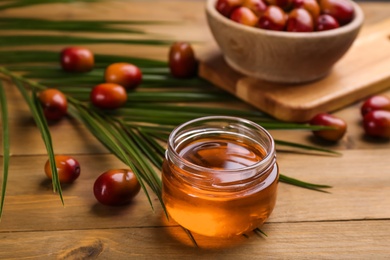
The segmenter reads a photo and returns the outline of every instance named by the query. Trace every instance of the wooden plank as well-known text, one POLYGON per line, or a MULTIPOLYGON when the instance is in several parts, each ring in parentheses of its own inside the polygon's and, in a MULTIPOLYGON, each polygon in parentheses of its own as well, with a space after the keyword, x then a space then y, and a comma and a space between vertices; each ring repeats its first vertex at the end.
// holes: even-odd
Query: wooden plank
POLYGON ((198 56, 201 63, 199 72, 200 76, 212 82, 223 89, 235 95, 241 99, 281 120, 299 122, 309 121, 316 113, 334 111, 372 94, 382 91, 390 87, 390 47, 389 43, 390 27, 390 18, 380 23, 365 28, 346 55, 336 64, 328 76, 318 81, 306 84, 288 85, 267 82, 256 78, 246 76, 234 71, 226 64, 216 44, 209 47, 198 56))
POLYGON ((178 227, 160 228, 133 228, 90 230, 14 232, 8 233, 1 233, 0 248, 0 259, 83 259, 87 258, 118 259, 186 259, 191 256, 196 256, 196 259, 300 259, 388 259, 390 252, 388 245, 388 235, 390 228, 387 221, 378 221, 324 222, 314 223, 310 222, 294 223, 278 223, 266 224, 263 229, 268 234, 266 238, 251 234, 248 239, 242 236, 232 239, 214 239, 195 235, 199 248, 193 246, 182 229, 178 227))
POLYGON ((387 150, 377 149, 379 150, 352 150, 344 151, 341 157, 332 158, 324 157, 309 157, 307 156, 278 153, 278 160, 280 167, 282 173, 295 178, 315 183, 326 184, 331 185, 333 188, 329 190, 329 194, 308 191, 294 186, 280 186, 277 205, 270 221, 278 221, 287 222, 296 220, 301 221, 316 220, 314 221, 335 220, 388 218, 390 214, 390 201, 387 197, 390 193, 388 173, 390 172, 390 167, 387 150))
MULTIPOLYGON (((142 192, 137 196, 132 204, 127 207, 106 207, 97 203, 93 195, 92 189, 95 179, 103 172, 111 168, 121 168, 125 166, 112 155, 73 155, 81 163, 81 174, 74 184, 64 187, 65 208, 61 204, 58 195, 52 193, 51 183, 47 180, 43 170, 44 163, 48 160, 46 156, 15 156, 11 158, 11 164, 6 201, 0 231, 62 230, 75 229, 136 227, 143 226, 149 227, 154 226, 175 225, 166 222, 157 200, 154 200, 155 212, 153 212, 145 196, 142 192)), ((269 222, 325 221, 369 219, 382 219, 390 217, 390 191, 388 177, 390 166, 388 162, 388 154, 379 149, 345 151, 342 157, 314 156, 278 153, 278 161, 282 173, 288 176, 311 182, 332 185, 333 187, 329 194, 304 189, 282 183, 279 187, 277 204, 269 222), (367 168, 368 161, 371 165, 367 168)))

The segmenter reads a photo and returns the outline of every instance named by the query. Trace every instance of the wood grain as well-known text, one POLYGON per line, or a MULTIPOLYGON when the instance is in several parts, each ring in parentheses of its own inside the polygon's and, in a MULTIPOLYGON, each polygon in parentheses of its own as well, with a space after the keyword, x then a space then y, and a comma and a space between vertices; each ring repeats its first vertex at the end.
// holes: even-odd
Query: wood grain
MULTIPOLYGON (((117 208, 106 207, 97 203, 92 192, 94 180, 103 172, 112 168, 121 168, 125 166, 111 154, 96 154, 94 155, 73 155, 82 165, 80 178, 72 185, 64 186, 64 192, 65 207, 61 203, 57 194, 53 194, 51 184, 46 178, 43 168, 48 156, 22 156, 12 157, 5 210, 0 227, 0 232, 11 231, 56 230, 103 228, 142 227, 149 227, 175 224, 164 219, 159 202, 154 198, 155 213, 151 208, 144 193, 139 194, 129 207, 117 208)), ((316 156, 303 156, 299 154, 278 153, 278 161, 282 173, 291 177, 315 183, 327 184, 334 187, 327 193, 316 192, 281 183, 279 187, 277 204, 269 222, 331 221, 340 220, 383 219, 390 215, 390 188, 388 188, 390 167, 387 154, 380 149, 344 151, 342 157, 316 156), (372 171, 368 172, 367 163, 375 161, 372 171), (308 159, 316 161, 309 164, 308 159)))
POLYGON ((226 64, 218 48, 214 44, 206 48, 199 56, 201 63, 199 75, 225 90, 235 95, 244 101, 281 120, 297 122, 306 122, 319 112, 332 112, 363 98, 386 89, 390 86, 390 38, 390 18, 380 23, 365 28, 346 55, 336 64, 329 75, 322 79, 311 83, 290 85, 272 83, 246 76, 236 72, 226 64))
POLYGON ((28 259, 84 259, 88 258, 109 259, 183 259, 190 256, 200 259, 307 259, 367 259, 371 258, 380 259, 387 259, 390 252, 388 245, 388 235, 390 228, 386 221, 366 221, 356 222, 326 222, 321 224, 308 222, 300 223, 288 223, 266 224, 263 229, 269 236, 265 238, 252 234, 249 238, 239 237, 229 240, 214 239, 195 235, 200 249, 193 246, 180 227, 106 229, 96 230, 77 230, 46 232, 42 237, 42 232, 2 233, 0 259, 20 259, 28 257, 28 259), (6 248, 13 248, 16 242, 23 246, 14 251, 2 250, 6 248))
MULTIPOLYGON (((10 116, 12 158, 4 212, 0 225, 0 259, 171 259, 354 259, 387 259, 390 254, 388 235, 390 231, 390 184, 389 169, 390 140, 378 140, 364 137, 359 110, 360 100, 334 113, 348 121, 347 135, 337 144, 324 143, 312 138, 311 133, 306 131, 272 131, 272 135, 276 138, 335 149, 343 153, 341 157, 305 155, 278 150, 278 160, 283 174, 312 182, 329 184, 333 186, 329 194, 311 191, 280 183, 277 205, 270 219, 262 228, 268 235, 267 239, 253 234, 249 238, 239 237, 231 240, 213 239, 194 235, 200 248, 195 248, 181 228, 164 218, 158 203, 154 198, 155 212, 151 208, 144 194, 140 193, 128 207, 107 207, 97 204, 92 192, 92 186, 96 176, 109 168, 124 166, 119 160, 107 152, 82 125, 69 119, 50 126, 56 152, 73 155, 81 162, 81 177, 72 185, 64 187, 65 206, 63 206, 43 173, 43 166, 47 159, 46 153, 39 133, 31 119, 31 115, 17 91, 10 85, 6 85, 6 91, 10 116)), ((153 25, 145 26, 146 30, 177 39, 196 41, 195 47, 198 51, 211 40, 203 13, 203 1, 185 1, 151 0, 147 1, 105 1, 98 3, 57 4, 24 8, 1 12, 1 16, 42 17, 53 19, 148 19, 176 20, 179 24, 153 25)), ((93 45, 89 48, 97 52, 134 55, 165 60, 167 52, 166 47, 122 46, 93 45)), ((390 3, 361 3, 366 15, 366 25, 378 23, 387 18, 390 11, 390 3)), ((64 46, 51 46, 50 49, 58 50, 64 46)), ((226 108, 237 104, 225 103, 226 108)), ((48 49, 47 45, 36 48, 48 49)), ((122 38, 127 35, 114 35, 122 38)), ((389 91, 382 93, 390 95, 389 91)))

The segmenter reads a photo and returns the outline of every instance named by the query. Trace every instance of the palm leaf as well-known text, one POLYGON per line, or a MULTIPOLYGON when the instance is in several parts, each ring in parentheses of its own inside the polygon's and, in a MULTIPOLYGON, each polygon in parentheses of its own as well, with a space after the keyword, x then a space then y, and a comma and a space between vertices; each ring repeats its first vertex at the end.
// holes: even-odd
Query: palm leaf
MULTIPOLYGON (((140 86, 142 89, 151 88, 149 89, 162 88, 171 88, 187 86, 188 87, 194 86, 198 86, 202 83, 200 80, 196 79, 186 81, 182 80, 174 79, 171 77, 165 75, 145 74, 143 77, 142 85, 140 86)), ((69 92, 72 88, 69 88, 69 86, 78 86, 76 87, 84 86, 88 86, 90 87, 103 82, 103 73, 99 76, 94 76, 90 75, 86 77, 74 78, 69 78, 69 74, 67 74, 68 78, 63 77, 61 81, 58 81, 59 78, 55 78, 45 79, 40 78, 36 75, 30 74, 27 75, 27 78, 38 79, 39 82, 44 85, 55 85, 59 87, 65 87, 64 90, 69 92)), ((217 92, 223 95, 221 96, 232 97, 229 95, 227 95, 221 91, 217 92)), ((212 91, 207 91, 208 93, 212 93, 212 91)))
MULTIPOLYGON (((134 129, 128 128, 127 127, 127 132, 128 134, 134 141, 142 152, 141 156, 145 155, 154 165, 157 169, 161 170, 161 168, 163 161, 163 156, 161 156, 161 149, 160 149, 156 146, 157 144, 149 135, 138 130, 139 131, 134 131, 134 129)), ((157 175, 156 176, 158 179, 157 175)))
POLYGON ((6 98, 4 89, 2 84, 0 81, 0 105, 2 124, 2 131, 3 153, 3 164, 2 177, 3 175, 2 182, 1 194, 0 209, 0 220, 2 215, 4 204, 7 184, 10 155, 9 131, 8 122, 8 114, 6 98))
POLYGON ((49 158, 50 165, 52 173, 52 177, 53 191, 58 193, 63 204, 64 203, 62 193, 61 187, 56 166, 55 159, 55 154, 53 148, 52 141, 50 133, 45 117, 44 117, 41 105, 34 91, 31 98, 28 94, 23 83, 16 79, 13 80, 13 81, 25 100, 29 107, 35 121, 39 129, 47 151, 49 158))
POLYGON ((340 153, 333 150, 327 149, 322 148, 320 147, 305 145, 297 143, 287 141, 279 140, 275 140, 275 143, 278 145, 287 146, 301 149, 306 150, 308 150, 320 152, 337 155, 341 155, 340 153))
POLYGON ((13 8, 17 8, 29 6, 45 4, 60 3, 82 2, 91 2, 100 1, 98 0, 11 0, 5 2, 7 3, 0 5, 0 11, 3 10, 13 8))
POLYGON ((182 228, 188 236, 193 244, 197 247, 198 247, 198 245, 196 241, 191 232, 187 229, 181 226, 182 228))
MULTIPOLYGON (((58 63, 59 58, 59 54, 57 52, 52 62, 57 62, 56 64, 42 65, 33 64, 33 65, 20 64, 14 65, 7 65, 7 68, 13 71, 23 72, 24 77, 28 78, 43 79, 56 79, 60 78, 69 79, 70 74, 66 72, 61 69, 58 63)), ((169 75, 169 70, 166 65, 157 61, 147 60, 143 60, 132 57, 121 57, 122 62, 134 63, 138 64, 143 62, 148 65, 145 67, 140 67, 144 76, 145 76, 147 80, 154 80, 156 81, 161 80, 165 80, 169 75)), ((95 66, 94 70, 89 72, 77 74, 72 73, 72 78, 76 80, 85 78, 92 79, 101 79, 104 72, 105 68, 100 68, 96 67, 96 62, 100 62, 100 64, 104 64, 104 67, 114 62, 102 62, 102 55, 95 55, 95 66)), ((180 83, 186 82, 189 80, 178 80, 180 83)), ((11 58, 15 58, 15 56, 11 57, 10 55, 6 55, 11 58)), ((0 61, 1 61, 5 58, 1 56, 0 61)), ((111 59, 115 60, 116 56, 111 59)), ((117 58, 115 62, 119 62, 117 58)), ((196 81, 200 84, 199 80, 196 81)))
POLYGON ((126 44, 149 45, 168 45, 172 43, 171 41, 160 40, 146 39, 117 39, 97 38, 93 38, 70 36, 65 36, 43 35, 3 35, 0 39, 0 47, 19 46, 29 46, 56 45, 68 45, 95 44, 126 44))
POLYGON ((127 103, 124 108, 119 109, 114 113, 130 113, 134 109, 141 109, 150 110, 165 111, 176 112, 178 111, 194 113, 205 115, 217 114, 221 115, 240 116, 251 117, 263 120, 264 121, 270 120, 271 121, 277 121, 266 114, 262 112, 257 110, 241 109, 235 109, 223 107, 196 106, 187 104, 167 103, 162 104, 160 103, 127 103))
MULTIPOLYGON (((145 32, 141 30, 134 29, 116 28, 112 25, 123 25, 127 24, 132 25, 151 24, 151 22, 144 22, 144 23, 137 21, 121 21, 117 22, 113 21, 96 21, 74 20, 70 20, 65 23, 62 21, 55 21, 44 19, 15 18, 6 18, 2 17, 4 18, 0 18, 0 30, 29 30, 52 31, 77 32, 111 33, 124 33, 141 34, 145 34, 145 32)), ((153 24, 158 24, 162 22, 157 21, 153 24)))
MULTIPOLYGON (((8 51, 0 51, 0 64, 7 64, 7 68, 11 68, 12 64, 15 64, 15 68, 12 70, 19 71, 27 71, 31 70, 35 73, 41 73, 47 71, 47 74, 52 74, 54 69, 55 70, 62 75, 69 75, 69 73, 59 71, 59 66, 57 65, 59 61, 59 52, 57 51, 26 50, 8 51), (46 64, 42 67, 37 66, 36 63, 56 63, 53 70, 53 64, 48 65, 46 64), (35 63, 31 66, 25 66, 29 63, 35 63)), ((131 57, 125 56, 111 55, 101 54, 94 54, 95 60, 95 67, 104 67, 112 63, 117 62, 127 62, 136 64, 141 67, 148 67, 153 68, 158 67, 162 67, 166 68, 167 63, 163 61, 151 60, 151 59, 131 57)), ((72 76, 76 76, 79 74, 72 74, 72 76)), ((89 73, 97 73, 93 71, 89 73)), ((83 75, 89 75, 87 74, 80 74, 83 75)))
POLYGON ((101 115, 99 112, 76 103, 73 103, 77 112, 75 115, 75 111, 70 110, 70 114, 83 122, 90 131, 105 147, 119 159, 127 165, 129 166, 136 176, 147 197, 152 209, 153 207, 151 198, 143 181, 145 181, 157 196, 165 212, 165 208, 161 196, 161 183, 157 176, 157 173, 145 162, 145 158, 141 157, 139 151, 135 148, 134 144, 125 133, 123 129, 106 117, 101 115))
POLYGON ((265 232, 258 228, 257 228, 253 230, 255 231, 254 232, 260 236, 263 236, 268 237, 268 236, 265 232))
POLYGON ((153 135, 146 132, 141 129, 138 130, 141 136, 141 140, 146 140, 149 147, 151 148, 148 150, 152 150, 156 153, 151 153, 150 156, 154 156, 155 158, 154 160, 158 163, 154 165, 160 169, 161 169, 162 163, 164 159, 166 149, 159 144, 155 139, 156 137, 153 136, 153 135))
POLYGON ((323 192, 327 193, 327 191, 322 190, 324 189, 330 188, 333 186, 319 184, 315 184, 306 182, 293 178, 287 176, 282 174, 280 174, 279 179, 279 181, 296 186, 312 190, 323 192))

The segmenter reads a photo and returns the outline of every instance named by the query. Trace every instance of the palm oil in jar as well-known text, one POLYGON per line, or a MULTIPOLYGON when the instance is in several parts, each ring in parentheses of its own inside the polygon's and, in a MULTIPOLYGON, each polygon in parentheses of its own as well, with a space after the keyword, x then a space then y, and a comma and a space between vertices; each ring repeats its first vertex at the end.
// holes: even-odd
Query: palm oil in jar
POLYGON ((170 135, 162 173, 163 189, 163 200, 170 217, 183 227, 195 233, 208 236, 219 237, 230 237, 247 233, 262 225, 269 217, 275 205, 279 172, 276 160, 274 141, 270 134, 262 127, 250 121, 241 118, 222 116, 212 116, 192 120, 176 128, 170 135))

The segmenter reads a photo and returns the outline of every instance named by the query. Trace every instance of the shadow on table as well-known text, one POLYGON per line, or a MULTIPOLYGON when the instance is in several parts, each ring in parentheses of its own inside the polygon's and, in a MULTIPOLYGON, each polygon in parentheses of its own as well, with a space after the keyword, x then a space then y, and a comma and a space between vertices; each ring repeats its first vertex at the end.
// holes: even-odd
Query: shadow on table
MULTIPOLYGON (((256 242, 261 243, 265 238, 264 236, 254 232, 252 232, 247 235, 242 235, 229 238, 225 238, 209 237, 200 235, 193 233, 187 233, 185 229, 179 225, 173 220, 168 221, 164 214, 161 219, 162 222, 165 227, 164 231, 169 237, 183 245, 193 248, 198 248, 206 252, 212 252, 215 250, 219 252, 220 249, 225 249, 232 248, 230 249, 239 248, 248 243, 252 240, 259 240, 256 242)), ((161 229, 156 229, 156 232, 161 232, 161 229)))

